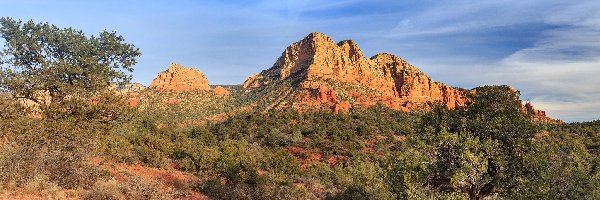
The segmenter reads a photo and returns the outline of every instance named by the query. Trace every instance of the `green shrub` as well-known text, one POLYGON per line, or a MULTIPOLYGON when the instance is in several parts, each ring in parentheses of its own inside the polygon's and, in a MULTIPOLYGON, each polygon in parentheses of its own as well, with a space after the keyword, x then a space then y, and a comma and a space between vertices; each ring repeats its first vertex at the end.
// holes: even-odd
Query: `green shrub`
POLYGON ((44 197, 49 197, 51 198, 58 197, 61 189, 62 188, 55 183, 50 181, 47 176, 40 174, 36 174, 24 187, 25 191, 28 193, 34 194, 38 194, 44 197))
POLYGON ((92 166, 83 160, 84 156, 74 152, 62 151, 51 151, 44 157, 43 164, 43 170, 48 176, 50 180, 67 189, 73 189, 80 188, 87 189, 93 186, 97 179, 106 174, 96 166, 92 166))
POLYGON ((98 180, 91 189, 90 191, 85 194, 82 198, 86 200, 118 200, 125 199, 125 196, 122 194, 120 186, 118 182, 114 180, 98 180))
POLYGON ((171 196, 166 189, 159 181, 155 180, 146 180, 142 178, 134 176, 129 176, 120 188, 128 199, 137 200, 154 200, 171 199, 171 196))
POLYGON ((22 185, 29 181, 37 172, 36 170, 39 165, 39 158, 36 154, 32 149, 14 145, 5 144, 0 146, 0 183, 4 188, 8 188, 17 187, 22 185))

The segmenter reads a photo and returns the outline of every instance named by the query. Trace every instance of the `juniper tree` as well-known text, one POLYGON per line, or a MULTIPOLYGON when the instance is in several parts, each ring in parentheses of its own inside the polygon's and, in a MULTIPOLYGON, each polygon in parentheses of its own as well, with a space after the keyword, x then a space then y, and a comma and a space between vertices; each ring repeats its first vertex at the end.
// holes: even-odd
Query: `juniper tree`
POLYGON ((68 114, 75 114, 79 112, 77 107, 88 103, 91 98, 99 95, 112 85, 127 83, 131 77, 125 72, 131 72, 140 52, 134 45, 125 43, 124 38, 115 32, 103 31, 97 36, 87 36, 83 31, 70 28, 62 28, 46 23, 23 22, 4 17, 0 19, 0 36, 6 41, 0 55, 0 89, 9 92, 16 98, 30 100, 39 105, 42 113, 48 117, 51 113, 47 111, 68 111, 68 114))

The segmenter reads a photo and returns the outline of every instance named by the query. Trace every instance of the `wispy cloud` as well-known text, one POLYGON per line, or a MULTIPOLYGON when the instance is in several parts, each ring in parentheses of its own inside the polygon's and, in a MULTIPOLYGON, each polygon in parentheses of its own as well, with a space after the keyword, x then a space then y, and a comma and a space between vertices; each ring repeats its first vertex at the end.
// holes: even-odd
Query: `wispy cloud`
POLYGON ((568 120, 585 120, 600 119, 600 48, 600 0, 535 0, 531 1, 509 0, 485 1, 457 0, 370 0, 349 0, 335 1, 313 0, 249 0, 227 1, 212 0, 202 1, 173 0, 167 3, 160 1, 120 1, 114 0, 92 1, 59 0, 50 2, 6 0, 0 2, 0 11, 3 15, 25 20, 46 21, 62 26, 71 26, 93 34, 103 29, 116 30, 141 49, 143 54, 134 74, 134 80, 146 84, 172 61, 196 67, 205 72, 212 84, 239 84, 249 75, 270 67, 286 46, 313 31, 321 31, 338 40, 355 38, 367 56, 380 52, 396 53, 419 67, 437 81, 468 88, 488 84, 509 84, 521 90, 524 99, 529 100, 552 116, 568 120))
MULTIPOLYGON (((541 109, 548 111, 549 115, 567 120, 600 119, 600 78, 600 36, 600 2, 595 1, 570 1, 566 2, 554 1, 529 1, 525 3, 518 1, 502 1, 471 3, 453 1, 452 3, 442 2, 419 15, 402 20, 386 37, 395 38, 444 37, 448 35, 459 38, 467 36, 467 43, 477 45, 481 40, 494 39, 489 37, 474 37, 473 33, 477 33, 484 29, 504 28, 530 24, 545 24, 549 27, 541 30, 528 46, 517 49, 510 53, 497 59, 491 59, 456 62, 447 59, 431 65, 437 66, 435 74, 451 74, 459 82, 466 82, 473 86, 485 84, 510 84, 521 90, 525 99, 530 100, 541 109), (476 74, 465 75, 470 71, 476 74)), ((479 56, 469 51, 470 57, 479 56)), ((513 32, 506 33, 505 37, 510 37, 513 32)), ((450 77, 441 75, 442 80, 450 77)), ((475 46, 482 49, 487 47, 475 46)))

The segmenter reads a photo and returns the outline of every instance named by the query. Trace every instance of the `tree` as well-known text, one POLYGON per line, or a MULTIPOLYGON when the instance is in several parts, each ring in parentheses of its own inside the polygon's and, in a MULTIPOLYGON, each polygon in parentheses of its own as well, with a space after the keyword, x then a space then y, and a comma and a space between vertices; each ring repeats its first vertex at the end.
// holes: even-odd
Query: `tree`
POLYGON ((459 196, 477 199, 509 192, 518 185, 516 182, 532 171, 526 168, 526 156, 531 147, 531 142, 536 130, 531 120, 522 109, 518 91, 514 90, 507 86, 483 86, 475 89, 475 93, 470 96, 471 101, 466 105, 451 111, 442 105, 437 105, 428 113, 423 116, 420 132, 421 133, 410 141, 418 145, 414 147, 429 159, 423 163, 429 163, 424 167, 426 176, 416 176, 419 180, 408 180, 412 182, 421 182, 428 187, 435 189, 445 196, 459 196))
POLYGON ((27 173, 13 174, 0 173, 0 185, 8 178, 20 180, 31 179, 31 174, 39 174, 47 177, 53 182, 64 188, 86 188, 93 184, 98 173, 84 160, 98 143, 98 137, 108 133, 120 122, 125 122, 129 108, 125 106, 125 98, 115 95, 110 89, 111 85, 128 83, 130 77, 125 73, 131 70, 141 52, 132 45, 125 43, 123 37, 113 32, 102 31, 98 36, 86 36, 82 31, 69 28, 62 29, 47 23, 22 22, 7 18, 0 18, 0 35, 5 41, 0 53, 0 111, 13 112, 0 114, 0 122, 9 121, 0 125, 0 136, 6 136, 15 146, 1 146, 7 158, 14 157, 23 158, 24 162, 14 162, 1 158, 0 168, 7 169, 25 168, 27 173), (33 111, 39 112, 39 118, 32 118, 28 116, 33 111))
POLYGON ((0 35, 6 42, 0 56, 0 90, 10 91, 15 98, 28 100, 36 103, 46 117, 50 116, 48 111, 67 111, 71 114, 75 114, 79 111, 76 106, 90 102, 91 98, 99 95, 107 90, 111 85, 128 83, 130 76, 125 73, 133 70, 132 66, 136 63, 136 59, 140 54, 139 50, 133 45, 125 43, 123 37, 114 32, 103 31, 97 36, 86 36, 83 31, 70 28, 59 28, 51 24, 17 21, 10 18, 0 18, 0 35))

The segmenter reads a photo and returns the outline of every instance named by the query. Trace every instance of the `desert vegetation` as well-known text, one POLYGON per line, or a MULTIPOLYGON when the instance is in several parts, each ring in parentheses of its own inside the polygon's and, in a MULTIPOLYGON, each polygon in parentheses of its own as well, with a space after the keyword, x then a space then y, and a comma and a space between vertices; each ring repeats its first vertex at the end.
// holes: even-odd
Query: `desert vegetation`
POLYGON ((523 110, 518 92, 506 86, 485 86, 476 88, 468 103, 451 109, 440 103, 431 103, 428 109, 405 112, 393 109, 381 104, 366 108, 354 107, 347 112, 337 113, 318 108, 303 110, 283 109, 271 104, 292 90, 291 83, 284 83, 249 92, 234 90, 229 98, 218 97, 210 91, 167 92, 148 89, 139 92, 143 102, 135 108, 127 104, 127 96, 110 90, 111 84, 126 85, 130 78, 125 72, 131 71, 141 51, 114 32, 102 32, 97 36, 87 36, 80 31, 70 28, 63 29, 46 23, 23 22, 2 17, 0 35, 6 40, 1 56, 0 91, 0 191, 5 194, 32 195, 50 198, 113 199, 170 199, 201 198, 224 199, 600 199, 600 122, 568 123, 546 123, 535 121, 523 110), (147 170, 160 174, 160 179, 146 177, 132 168, 147 170))

